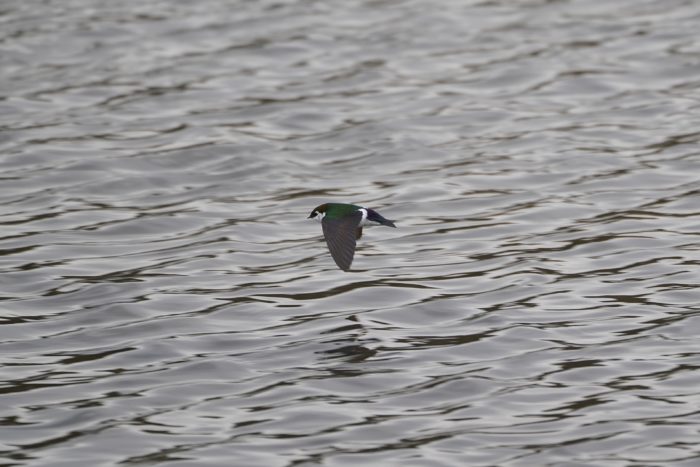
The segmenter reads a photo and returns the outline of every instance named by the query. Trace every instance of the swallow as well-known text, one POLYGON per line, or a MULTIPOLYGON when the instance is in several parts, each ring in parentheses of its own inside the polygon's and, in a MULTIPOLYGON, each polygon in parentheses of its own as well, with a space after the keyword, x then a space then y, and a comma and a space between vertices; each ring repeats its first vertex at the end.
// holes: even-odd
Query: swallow
POLYGON ((337 203, 325 203, 314 208, 308 218, 317 220, 321 223, 324 236, 330 253, 338 267, 344 271, 348 271, 353 260, 356 247, 356 241, 362 237, 363 227, 368 226, 381 225, 396 228, 394 221, 385 218, 374 210, 357 205, 337 203))

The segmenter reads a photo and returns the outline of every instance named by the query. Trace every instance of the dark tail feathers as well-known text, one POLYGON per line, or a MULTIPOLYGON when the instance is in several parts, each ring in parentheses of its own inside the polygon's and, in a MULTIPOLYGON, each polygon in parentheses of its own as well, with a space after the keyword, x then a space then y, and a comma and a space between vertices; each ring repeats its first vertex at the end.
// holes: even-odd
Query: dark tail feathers
POLYGON ((368 214, 367 219, 371 221, 377 222, 383 225, 396 228, 396 226, 393 220, 386 219, 375 211, 371 209, 367 209, 368 214))

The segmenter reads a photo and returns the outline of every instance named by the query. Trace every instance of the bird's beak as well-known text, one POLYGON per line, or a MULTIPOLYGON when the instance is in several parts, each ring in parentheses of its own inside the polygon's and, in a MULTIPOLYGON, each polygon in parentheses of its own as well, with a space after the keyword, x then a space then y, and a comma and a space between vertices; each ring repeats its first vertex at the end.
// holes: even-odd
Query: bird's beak
POLYGON ((310 214, 307 218, 307 219, 311 219, 312 217, 310 214))

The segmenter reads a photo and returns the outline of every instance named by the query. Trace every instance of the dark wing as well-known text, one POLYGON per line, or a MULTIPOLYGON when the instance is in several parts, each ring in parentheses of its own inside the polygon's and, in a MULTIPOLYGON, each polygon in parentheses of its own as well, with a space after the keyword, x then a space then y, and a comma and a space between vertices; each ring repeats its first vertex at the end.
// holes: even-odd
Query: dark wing
POLYGON ((356 237, 358 225, 363 217, 361 211, 357 211, 340 219, 330 219, 324 218, 322 222, 323 233, 330 252, 335 262, 341 270, 347 271, 352 263, 356 245, 356 237))

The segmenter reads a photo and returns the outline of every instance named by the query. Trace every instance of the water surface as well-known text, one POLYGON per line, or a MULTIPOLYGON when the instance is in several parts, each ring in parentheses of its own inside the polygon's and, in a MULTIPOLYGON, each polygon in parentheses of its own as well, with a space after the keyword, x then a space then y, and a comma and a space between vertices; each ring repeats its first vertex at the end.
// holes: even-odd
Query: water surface
POLYGON ((73 0, 56 2, 7 2, 0 8, 0 319, 2 394, 0 453, 2 465, 325 466, 696 466, 700 460, 700 373, 698 265, 700 261, 700 92, 700 5, 690 1, 394 1, 122 2, 73 0), (339 271, 328 254, 318 224, 304 219, 314 206, 327 201, 356 203, 376 208, 400 227, 366 229, 350 273, 339 271))

